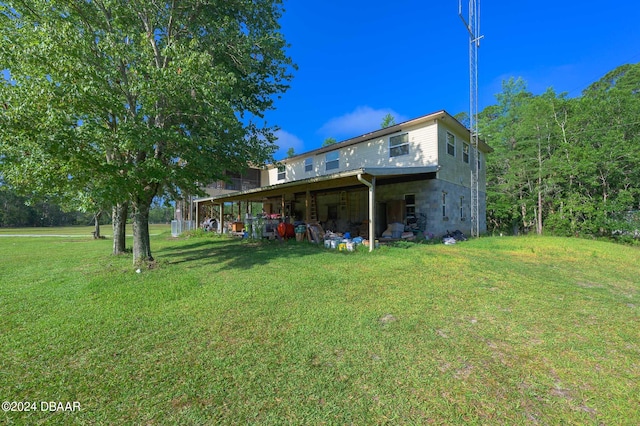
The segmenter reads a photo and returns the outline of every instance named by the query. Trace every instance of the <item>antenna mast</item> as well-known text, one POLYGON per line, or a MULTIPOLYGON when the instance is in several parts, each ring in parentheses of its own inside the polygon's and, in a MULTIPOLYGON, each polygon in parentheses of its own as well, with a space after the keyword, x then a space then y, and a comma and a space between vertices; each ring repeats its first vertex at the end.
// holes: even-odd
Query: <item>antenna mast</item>
POLYGON ((478 93, 477 85, 478 63, 478 48, 483 37, 480 35, 479 14, 479 4, 480 0, 469 0, 468 7, 468 22, 462 14, 462 0, 459 0, 459 15, 469 34, 469 59, 470 97, 469 125, 470 137, 470 151, 471 173, 470 186, 471 198, 470 202, 471 212, 471 236, 475 237, 479 236, 479 197, 478 193, 479 187, 479 170, 480 162, 478 146, 478 93))

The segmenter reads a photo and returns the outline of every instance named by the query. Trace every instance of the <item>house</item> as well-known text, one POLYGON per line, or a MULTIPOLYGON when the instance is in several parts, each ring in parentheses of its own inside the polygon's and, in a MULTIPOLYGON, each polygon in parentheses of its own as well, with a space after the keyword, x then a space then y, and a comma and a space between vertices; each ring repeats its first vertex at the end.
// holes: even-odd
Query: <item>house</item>
POLYGON ((300 221, 308 223, 318 222, 327 230, 350 233, 368 238, 373 233, 378 239, 389 225, 400 223, 408 230, 441 236, 448 231, 459 230, 469 235, 471 228, 471 170, 478 161, 478 228, 481 234, 486 231, 486 156, 493 149, 479 140, 477 159, 470 144, 470 131, 446 111, 440 111, 282 160, 279 164, 269 165, 259 169, 251 169, 245 179, 249 184, 222 188, 208 197, 196 200, 196 214, 201 222, 210 207, 234 203, 238 213, 234 219, 240 221, 257 213, 253 210, 258 202, 264 213, 290 218, 291 222, 300 221))

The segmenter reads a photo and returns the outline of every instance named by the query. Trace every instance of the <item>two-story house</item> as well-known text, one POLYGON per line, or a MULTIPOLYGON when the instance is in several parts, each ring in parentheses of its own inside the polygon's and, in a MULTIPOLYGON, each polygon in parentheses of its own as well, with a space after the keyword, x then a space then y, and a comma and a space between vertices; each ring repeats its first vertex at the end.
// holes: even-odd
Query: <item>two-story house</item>
MULTIPOLYGON (((478 225, 481 233, 486 231, 486 156, 493 149, 480 140, 476 159, 470 146, 470 131, 446 111, 440 111, 282 160, 279 164, 266 166, 260 170, 259 184, 196 200, 196 209, 200 221, 207 206, 236 203, 238 215, 241 219, 258 202, 266 213, 289 217, 291 221, 319 222, 325 229, 368 237, 373 233, 377 239, 391 223, 402 223, 409 229, 439 236, 458 229, 469 235, 471 228, 471 169, 478 161, 478 225)), ((255 177, 258 172, 255 168, 250 174, 255 177)))

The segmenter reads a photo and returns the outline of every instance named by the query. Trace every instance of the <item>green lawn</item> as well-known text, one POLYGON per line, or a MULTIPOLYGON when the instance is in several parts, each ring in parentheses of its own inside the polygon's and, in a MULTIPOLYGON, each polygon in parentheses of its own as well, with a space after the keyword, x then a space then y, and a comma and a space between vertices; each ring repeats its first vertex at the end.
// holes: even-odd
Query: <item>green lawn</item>
POLYGON ((574 424, 637 425, 640 421, 640 249, 611 243, 563 238, 482 238, 452 246, 436 245, 385 247, 373 253, 329 251, 307 243, 261 243, 205 237, 175 240, 166 232, 151 238, 158 264, 137 274, 129 257, 110 257, 111 241, 79 238, 0 238, 0 398, 4 401, 36 401, 37 412, 0 412, 0 423, 11 424, 374 424, 574 424), (40 401, 80 402, 80 412, 41 412, 40 401))

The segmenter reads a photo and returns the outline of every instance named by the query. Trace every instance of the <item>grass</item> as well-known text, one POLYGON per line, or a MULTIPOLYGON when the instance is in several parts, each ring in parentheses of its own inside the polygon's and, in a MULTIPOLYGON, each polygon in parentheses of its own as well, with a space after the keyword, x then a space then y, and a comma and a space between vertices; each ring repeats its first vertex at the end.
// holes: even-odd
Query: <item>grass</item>
POLYGON ((258 243, 220 238, 173 239, 166 232, 152 238, 157 264, 136 274, 129 257, 109 257, 111 241, 80 238, 1 238, 0 248, 0 398, 9 401, 80 401, 81 412, 0 412, 0 420, 8 424, 430 424, 638 424, 640 417, 640 268, 638 248, 595 241, 558 238, 481 238, 452 246, 436 245, 385 247, 373 253, 331 251, 305 243, 258 243))

